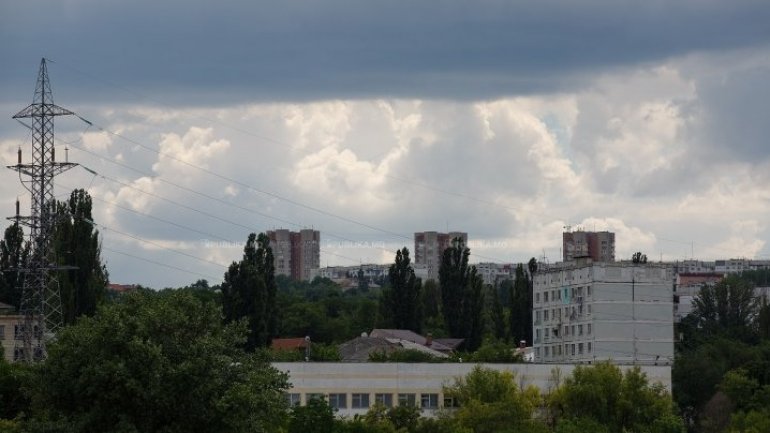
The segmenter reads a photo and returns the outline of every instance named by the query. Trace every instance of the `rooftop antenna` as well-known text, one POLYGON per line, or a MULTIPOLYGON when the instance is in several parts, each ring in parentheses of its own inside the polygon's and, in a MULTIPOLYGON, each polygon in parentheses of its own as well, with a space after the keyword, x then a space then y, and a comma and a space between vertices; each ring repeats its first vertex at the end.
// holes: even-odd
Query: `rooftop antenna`
POLYGON ((29 228, 31 250, 23 273, 22 294, 20 312, 23 317, 20 340, 15 340, 14 359, 30 362, 42 360, 47 357, 46 342, 63 326, 62 307, 58 283, 53 272, 57 268, 51 245, 51 239, 55 221, 51 205, 55 199, 53 188, 55 176, 77 165, 69 162, 55 163, 54 136, 54 120, 55 116, 74 115, 71 111, 54 104, 45 58, 41 60, 32 104, 15 114, 12 119, 31 118, 32 124, 31 163, 22 163, 22 152, 19 148, 17 165, 7 167, 20 173, 22 184, 31 194, 31 211, 29 216, 16 216, 12 218, 29 228))

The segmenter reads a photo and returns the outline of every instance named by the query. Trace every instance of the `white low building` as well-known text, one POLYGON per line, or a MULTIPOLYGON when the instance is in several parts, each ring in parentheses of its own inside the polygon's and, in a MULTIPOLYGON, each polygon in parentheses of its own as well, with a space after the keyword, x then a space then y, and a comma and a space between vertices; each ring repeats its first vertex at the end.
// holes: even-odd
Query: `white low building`
POLYGON ((673 315, 673 296, 674 276, 672 267, 667 264, 619 262, 595 262, 586 259, 541 267, 534 276, 533 319, 535 362, 570 363, 590 363, 607 359, 619 364, 672 364, 674 356, 673 315))
MULTIPOLYGON (((293 363, 272 363, 275 368, 288 374, 291 386, 286 395, 289 403, 304 405, 312 398, 323 397, 336 409, 338 416, 347 417, 365 414, 377 401, 389 407, 397 405, 413 405, 421 408, 423 416, 433 416, 440 408, 453 406, 453 402, 444 393, 445 387, 454 385, 456 380, 467 376, 476 365, 491 369, 512 372, 518 385, 522 389, 532 384, 545 394, 562 383, 565 378, 571 375, 577 365, 571 364, 482 364, 460 363, 330 363, 297 362, 293 363)), ((651 383, 661 383, 666 389, 671 390, 671 367, 646 365, 640 367, 651 383)), ((621 366, 622 371, 632 366, 621 366)))

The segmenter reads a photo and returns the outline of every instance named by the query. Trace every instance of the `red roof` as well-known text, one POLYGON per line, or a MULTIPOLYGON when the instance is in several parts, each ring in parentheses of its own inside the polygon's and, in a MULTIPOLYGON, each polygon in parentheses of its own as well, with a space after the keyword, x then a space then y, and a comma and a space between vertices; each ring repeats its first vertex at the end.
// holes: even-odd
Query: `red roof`
POLYGON ((128 285, 111 283, 108 285, 108 289, 111 290, 115 292, 122 293, 130 291, 136 288, 136 285, 130 284, 132 285, 128 285))
POLYGON ((304 349, 308 343, 303 336, 299 338, 283 338, 273 339, 271 344, 271 348, 279 350, 291 350, 304 349))

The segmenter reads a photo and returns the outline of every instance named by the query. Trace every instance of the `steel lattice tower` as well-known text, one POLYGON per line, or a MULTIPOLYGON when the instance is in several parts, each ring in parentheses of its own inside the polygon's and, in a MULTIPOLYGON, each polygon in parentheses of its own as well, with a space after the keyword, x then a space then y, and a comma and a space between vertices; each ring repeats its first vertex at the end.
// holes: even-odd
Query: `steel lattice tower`
POLYGON ((22 163, 22 150, 18 151, 18 164, 7 167, 19 172, 22 183, 31 194, 31 211, 29 216, 20 216, 17 202, 17 216, 9 218, 29 228, 31 250, 23 271, 23 285, 20 312, 23 317, 23 324, 21 328, 21 340, 16 339, 14 358, 28 362, 43 360, 46 356, 46 341, 54 335, 62 325, 62 307, 58 283, 53 272, 56 268, 51 242, 54 225, 55 205, 53 189, 53 180, 56 175, 77 165, 69 162, 59 163, 55 162, 54 133, 54 117, 75 114, 54 104, 44 57, 41 61, 32 104, 13 116, 14 119, 31 118, 32 141, 31 145, 32 155, 31 163, 22 163))

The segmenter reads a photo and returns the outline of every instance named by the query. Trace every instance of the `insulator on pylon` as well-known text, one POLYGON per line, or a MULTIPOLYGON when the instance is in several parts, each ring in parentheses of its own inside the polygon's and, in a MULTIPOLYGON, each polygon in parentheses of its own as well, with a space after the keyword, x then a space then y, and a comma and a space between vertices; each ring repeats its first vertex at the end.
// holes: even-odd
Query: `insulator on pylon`
POLYGON ((22 161, 22 151, 20 146, 18 149, 18 164, 21 165, 22 161))
POLYGON ((55 162, 55 147, 52 147, 51 150, 51 158, 52 162, 55 162))
POLYGON ((17 198, 15 205, 16 203, 16 216, 18 217, 20 214, 20 203, 18 197, 17 198))

